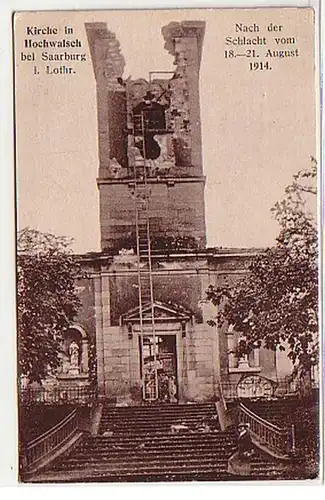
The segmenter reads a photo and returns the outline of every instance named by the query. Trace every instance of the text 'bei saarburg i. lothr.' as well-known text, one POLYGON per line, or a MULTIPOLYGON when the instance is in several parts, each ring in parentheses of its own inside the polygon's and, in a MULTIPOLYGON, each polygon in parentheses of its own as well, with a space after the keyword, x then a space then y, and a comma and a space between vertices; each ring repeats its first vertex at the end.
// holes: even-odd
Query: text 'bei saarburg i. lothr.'
MULTIPOLYGON (((297 46, 297 37, 287 32, 284 25, 271 22, 263 26, 254 22, 250 25, 239 22, 233 25, 232 33, 224 37, 224 50, 223 57, 232 63, 242 60, 247 61, 246 68, 250 71, 265 71, 274 69, 274 61, 293 59, 300 56, 299 50, 297 46)), ((76 74, 78 64, 88 61, 86 53, 82 52, 83 44, 82 40, 75 36, 75 29, 69 25, 61 28, 53 26, 26 26, 22 50, 19 47, 19 61, 31 63, 33 74, 37 75, 41 72, 47 75, 71 75, 76 74)))
POLYGON ((36 76, 42 71, 48 75, 67 75, 76 74, 78 64, 86 62, 87 58, 86 53, 82 52, 83 42, 77 37, 75 37, 74 29, 70 26, 65 26, 61 28, 49 26, 26 26, 25 31, 26 36, 23 41, 23 50, 20 51, 20 61, 33 63, 33 72, 36 76))

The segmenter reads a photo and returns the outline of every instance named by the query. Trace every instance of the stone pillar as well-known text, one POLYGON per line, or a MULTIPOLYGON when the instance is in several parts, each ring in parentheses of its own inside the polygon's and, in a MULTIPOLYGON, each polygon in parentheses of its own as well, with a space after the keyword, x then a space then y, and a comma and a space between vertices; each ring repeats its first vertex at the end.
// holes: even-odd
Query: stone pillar
MULTIPOLYGON (((129 350, 130 364, 130 381, 131 387, 135 392, 138 388, 138 392, 132 397, 136 397, 138 396, 141 400, 141 393, 140 364, 139 339, 138 331, 135 331, 133 324, 132 326, 132 338, 128 339, 129 350)), ((124 335, 127 335, 126 331, 124 335)))
POLYGON ((188 350, 189 338, 193 335, 192 330, 193 330, 193 326, 191 325, 187 325, 187 330, 186 335, 183 339, 182 337, 183 351, 183 374, 182 376, 183 380, 182 385, 183 383, 183 388, 182 386, 183 392, 182 397, 185 397, 187 393, 188 389, 188 381, 189 359, 189 355, 188 350))
POLYGON ((184 361, 183 342, 181 326, 179 326, 179 330, 176 334, 176 346, 177 366, 177 370, 178 390, 178 394, 179 402, 184 402, 184 377, 183 379, 184 371, 184 361))
MULTIPOLYGON (((206 326, 209 328, 211 338, 212 358, 213 387, 214 393, 217 394, 217 388, 218 382, 221 378, 220 353, 220 340, 217 326, 213 327, 206 326)), ((204 304, 202 308, 203 322, 205 324, 214 317, 217 315, 218 309, 210 302, 204 304)), ((205 297, 205 292, 210 284, 210 276, 208 271, 203 270, 200 272, 201 294, 202 301, 205 297)))
POLYGON ((122 164, 127 154, 121 151, 122 145, 121 132, 126 126, 125 90, 122 79, 125 63, 124 57, 121 53, 120 44, 114 33, 108 30, 106 23, 100 22, 85 23, 85 25, 97 88, 98 118, 98 138, 99 160, 100 164, 99 173, 99 177, 106 177, 109 173, 109 162, 114 156, 120 163, 123 156, 122 164), (119 147, 116 151, 116 143, 119 143, 119 147), (121 114, 122 107, 125 111, 121 114), (124 118, 125 123, 122 123, 124 118))
POLYGON ((109 280, 109 276, 101 275, 101 290, 102 312, 102 327, 103 349, 103 365, 105 384, 105 394, 107 394, 107 388, 106 386, 107 382, 107 378, 106 374, 111 371, 110 363, 112 359, 111 356, 112 352, 110 336, 111 337, 110 325, 111 327, 110 310, 110 299, 109 280))
POLYGON ((254 365, 255 367, 259 367, 260 365, 260 348, 256 348, 256 350, 255 348, 253 352, 254 360, 254 365))
POLYGON ((102 207, 105 203, 107 195, 107 180, 113 181, 117 174, 116 166, 118 166, 118 176, 125 176, 127 172, 127 150, 125 142, 125 130, 127 126, 126 117, 126 91, 123 82, 123 74, 125 62, 120 49, 120 44, 114 33, 108 30, 106 23, 100 22, 85 23, 85 26, 96 83, 97 95, 98 140, 99 170, 97 182, 99 189, 100 207, 101 243, 102 249, 111 244, 110 240, 113 236, 114 230, 111 225, 111 220, 115 217, 110 213, 109 205, 105 204, 105 211, 102 207))
POLYGON ((94 280, 94 297, 95 307, 96 329, 96 340, 97 362, 97 380, 98 390, 99 396, 105 396, 105 383, 104 360, 104 342, 103 335, 102 312, 102 304, 101 277, 102 276, 98 275, 93 278, 94 280))
POLYGON ((228 358, 229 368, 236 368, 237 364, 237 359, 235 353, 236 344, 234 334, 228 332, 227 334, 228 348, 228 358))
POLYGON ((190 119, 191 162, 192 166, 196 167, 196 171, 202 173, 201 138, 200 106, 199 91, 199 73, 203 41, 205 29, 205 22, 201 21, 184 21, 182 22, 171 22, 162 28, 162 32, 165 42, 165 47, 171 54, 175 56, 175 63, 179 71, 184 75, 188 89, 188 99, 190 119))
POLYGON ((184 39, 185 53, 187 60, 187 72, 189 91, 189 102, 191 130, 191 155, 192 165, 198 169, 202 169, 202 155, 201 132, 200 105, 199 90, 199 67, 198 44, 196 37, 188 37, 184 39))
POLYGON ((175 74, 176 78, 170 79, 170 104, 172 109, 177 111, 178 116, 173 119, 171 125, 173 130, 174 152, 177 165, 186 167, 185 172, 191 172, 191 176, 196 177, 195 185, 188 187, 193 193, 196 212, 191 223, 193 228, 192 234, 198 241, 200 245, 205 247, 206 241, 204 194, 204 182, 202 160, 202 151, 199 88, 199 73, 205 26, 204 21, 184 21, 182 22, 171 22, 162 28, 162 32, 165 42, 165 49, 174 56, 175 74))
POLYGON ((103 329, 104 335, 106 334, 107 330, 107 328, 111 326, 111 321, 110 317, 111 313, 110 308, 110 295, 109 276, 102 275, 102 280, 101 278, 102 286, 101 292, 102 294, 102 303, 103 325, 103 329))
POLYGON ((87 374, 88 374, 89 370, 89 366, 88 361, 89 361, 88 350, 88 343, 87 339, 82 339, 82 343, 81 362, 81 372, 87 374))

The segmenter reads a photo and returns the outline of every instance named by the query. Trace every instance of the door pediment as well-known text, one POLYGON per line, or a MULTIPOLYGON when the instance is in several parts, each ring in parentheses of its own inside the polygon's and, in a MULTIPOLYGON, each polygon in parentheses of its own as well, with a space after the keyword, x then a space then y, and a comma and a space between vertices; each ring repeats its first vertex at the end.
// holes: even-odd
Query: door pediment
MULTIPOLYGON (((165 304, 161 302, 155 301, 153 305, 154 313, 154 319, 158 321, 176 321, 189 320, 193 315, 193 313, 182 306, 175 304, 165 304)), ((129 311, 124 315, 122 316, 122 320, 124 323, 129 322, 140 322, 140 308, 138 307, 129 311)), ((142 319, 145 321, 151 321, 152 315, 152 308, 151 303, 147 303, 142 306, 142 319)))

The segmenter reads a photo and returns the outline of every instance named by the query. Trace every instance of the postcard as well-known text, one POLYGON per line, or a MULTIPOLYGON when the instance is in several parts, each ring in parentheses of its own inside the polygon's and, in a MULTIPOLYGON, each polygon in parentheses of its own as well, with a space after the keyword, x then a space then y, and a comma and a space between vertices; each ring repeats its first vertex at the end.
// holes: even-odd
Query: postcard
POLYGON ((317 186, 319 165, 317 139, 317 69, 315 51, 315 14, 312 8, 256 8, 242 9, 55 11, 16 12, 14 18, 15 140, 17 191, 17 315, 19 410, 19 481, 30 483, 206 482, 316 480, 320 476, 318 276, 317 186))

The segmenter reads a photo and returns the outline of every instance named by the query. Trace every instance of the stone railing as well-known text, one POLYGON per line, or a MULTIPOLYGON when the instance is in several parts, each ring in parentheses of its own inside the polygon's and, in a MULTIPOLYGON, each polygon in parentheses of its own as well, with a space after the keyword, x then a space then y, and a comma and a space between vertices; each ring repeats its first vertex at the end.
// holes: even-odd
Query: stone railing
POLYGON ((265 420, 250 410, 240 402, 238 410, 238 421, 249 424, 252 438, 256 445, 277 458, 286 459, 293 455, 295 452, 295 430, 293 425, 290 429, 283 429, 265 420))
POLYGON ((220 427, 222 431, 226 430, 228 426, 232 424, 231 418, 230 418, 228 410, 227 405, 220 382, 216 385, 218 385, 218 397, 216 402, 215 405, 219 420, 220 427))
POLYGON ((221 385, 222 391, 223 396, 226 401, 230 401, 240 399, 238 398, 237 387, 237 383, 225 382, 224 381, 221 385))
MULTIPOLYGON (((272 382, 273 387, 273 391, 272 395, 264 396, 264 399, 273 398, 279 398, 284 397, 297 396, 301 393, 302 389, 301 384, 299 380, 292 380, 290 378, 286 379, 279 379, 276 381, 272 382)), ((241 394, 241 397, 238 396, 237 387, 238 383, 232 382, 222 382, 222 389, 223 395, 226 401, 232 401, 240 399, 244 399, 244 398, 241 394)), ((248 388, 247 389, 245 398, 248 399, 263 399, 263 395, 258 397, 254 391, 253 385, 250 392, 248 388)), ((319 387, 319 384, 317 380, 312 380, 312 389, 316 391, 319 387)))
POLYGON ((78 433, 78 425, 77 410, 75 409, 64 419, 52 428, 30 442, 26 446, 22 451, 21 469, 24 472, 35 470, 48 459, 55 456, 56 452, 71 440, 74 435, 78 433))
POLYGON ((96 391, 87 386, 82 387, 76 387, 64 388, 56 387, 52 388, 44 387, 39 387, 33 388, 29 387, 20 390, 20 402, 22 405, 39 404, 55 405, 72 404, 77 404, 81 405, 86 404, 94 400, 96 396, 96 391))
MULTIPOLYGON (((296 378, 297 379, 286 378, 288 379, 278 379, 274 394, 279 397, 283 396, 292 395, 298 395, 303 392, 303 388, 302 381, 296 378)), ((319 389, 319 380, 311 378, 311 390, 315 390, 319 389)))

